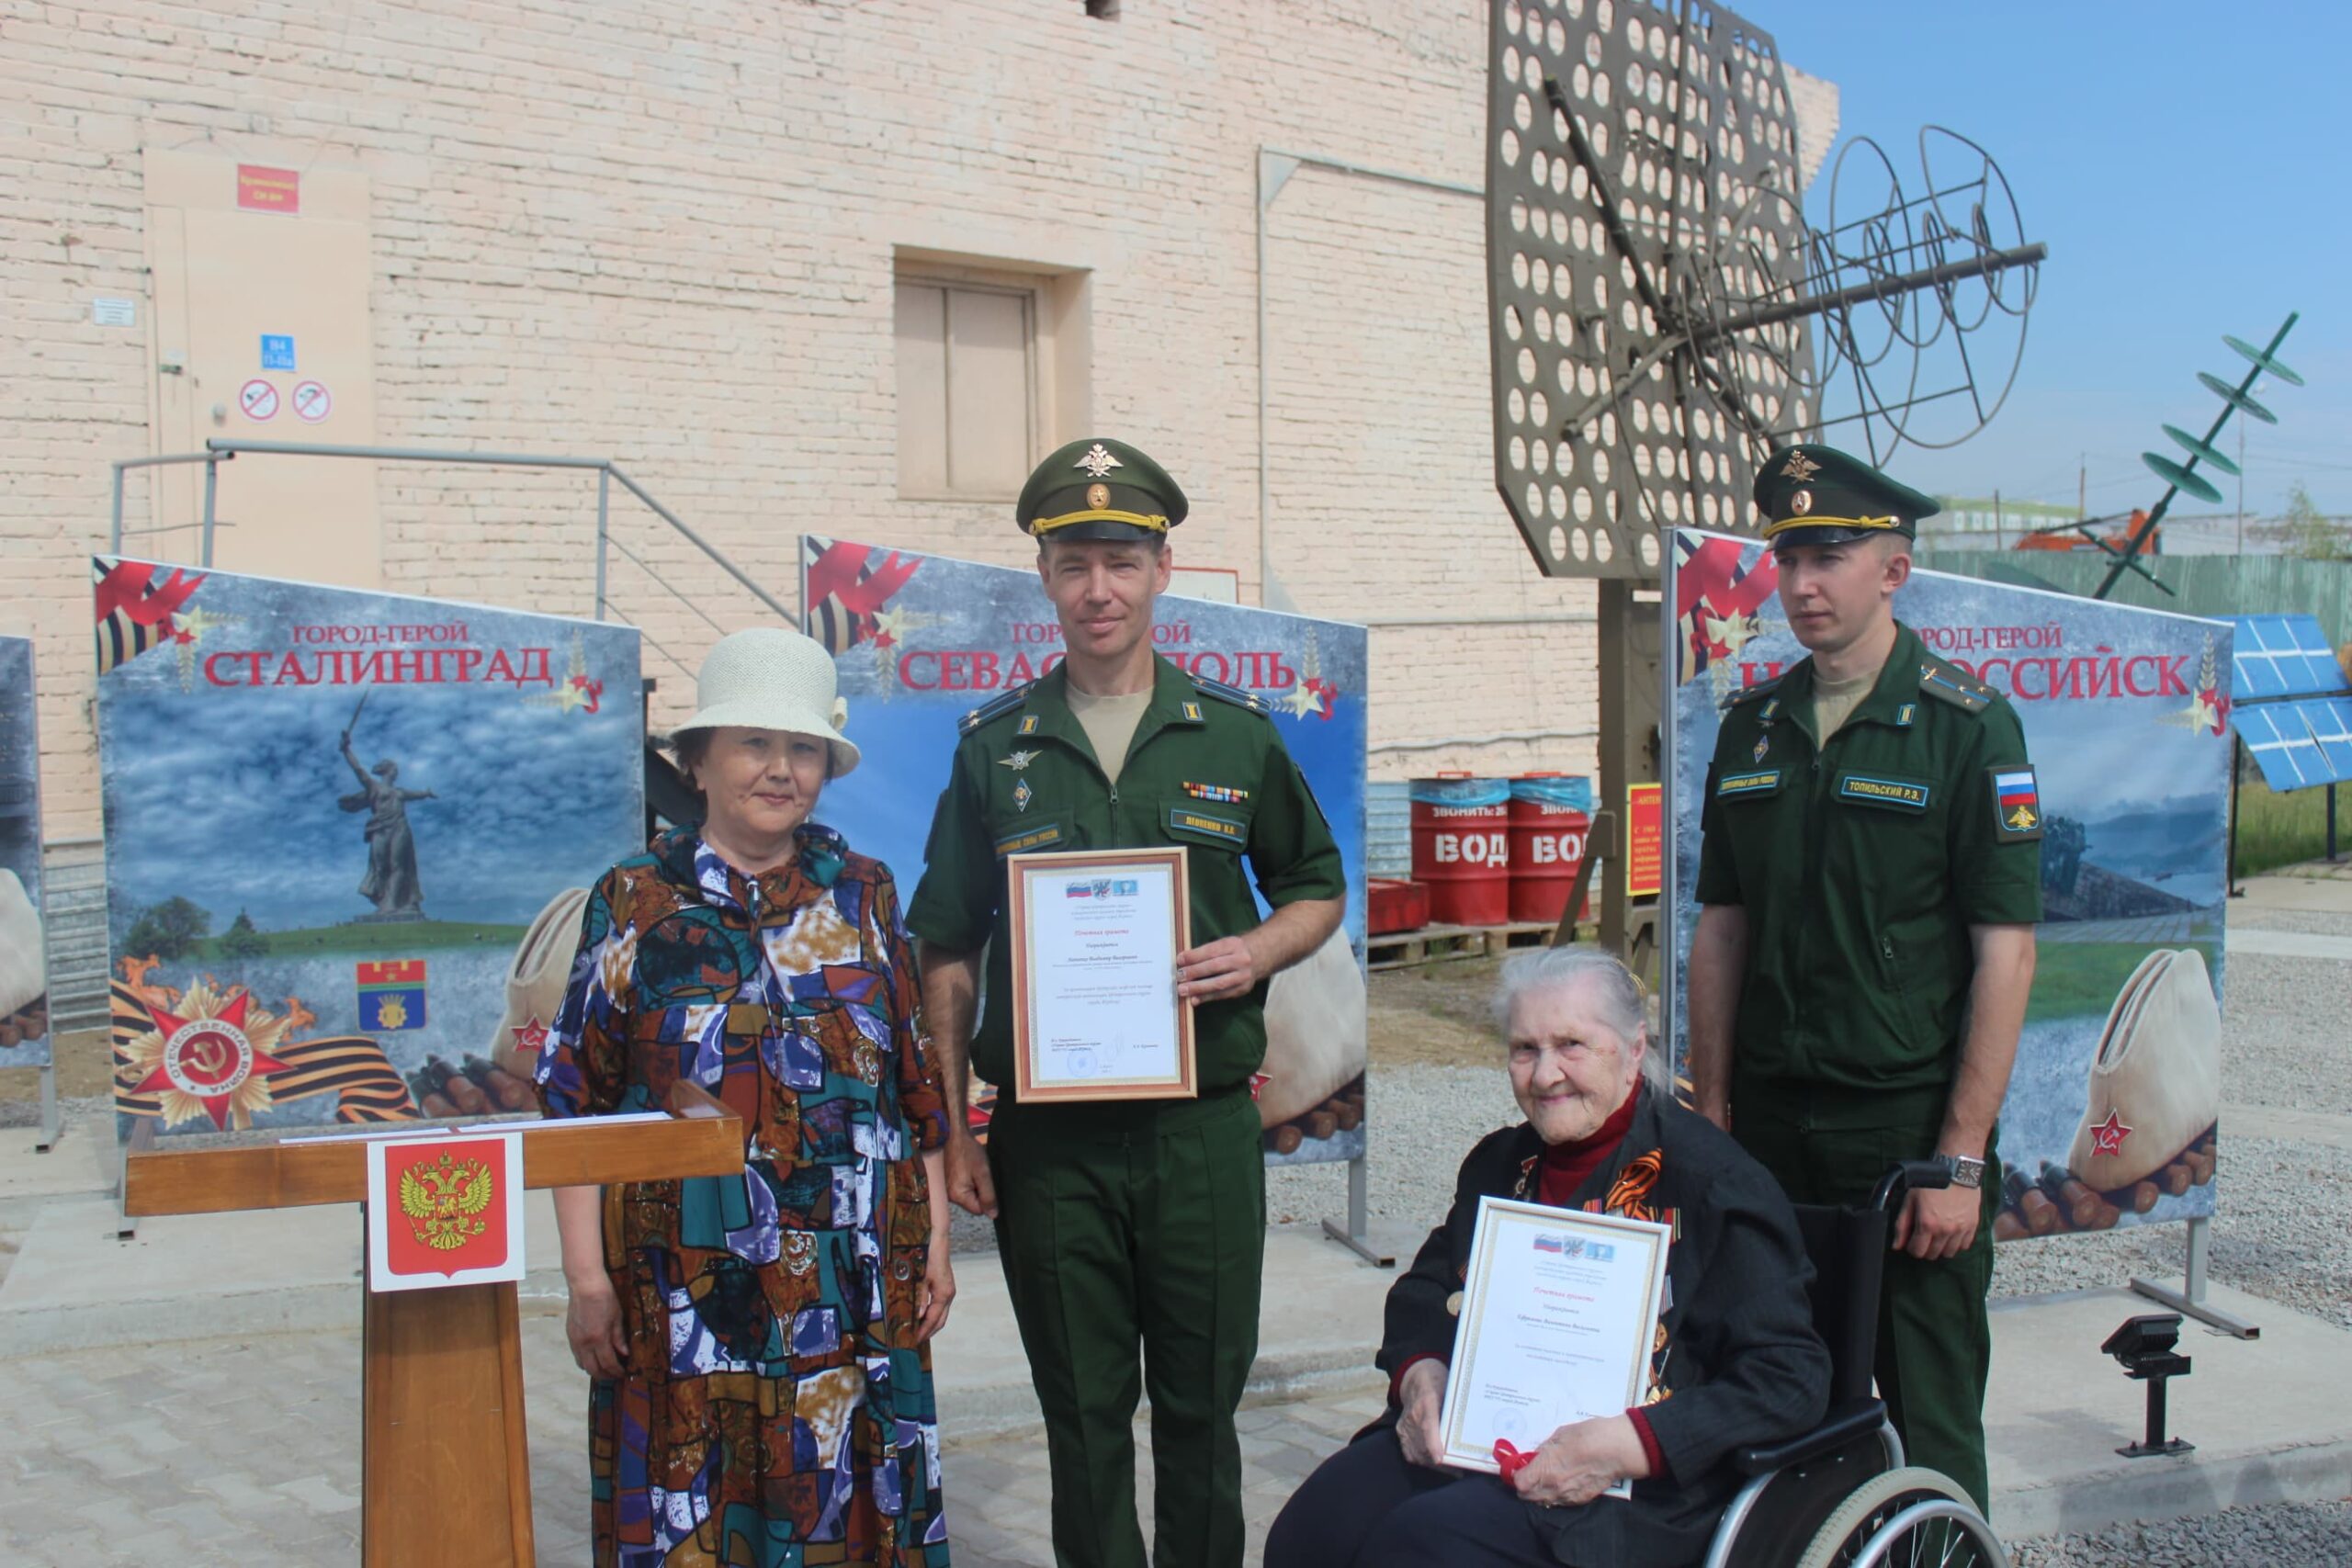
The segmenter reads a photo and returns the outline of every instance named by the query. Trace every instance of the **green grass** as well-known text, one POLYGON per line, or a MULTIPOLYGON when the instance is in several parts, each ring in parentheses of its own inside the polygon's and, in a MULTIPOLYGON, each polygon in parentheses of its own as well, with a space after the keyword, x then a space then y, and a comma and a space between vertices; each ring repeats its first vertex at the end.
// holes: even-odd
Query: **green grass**
MULTIPOLYGON (((2128 977, 2151 949, 2139 943, 2078 942, 2044 940, 2037 944, 2035 977, 2028 1021, 2106 1014, 2128 977)), ((2201 949, 2210 967, 2216 958, 2211 941, 2184 943, 2201 949)))
MULTIPOLYGON (((526 926, 434 920, 391 923, 369 923, 259 933, 273 956, 297 956, 316 953, 354 952, 376 954, 397 952, 425 951, 481 944, 512 949, 526 932, 526 926)), ((216 961, 224 957, 217 936, 198 944, 194 956, 216 961)))
MULTIPOLYGON (((2326 855, 2327 790, 2318 787, 2285 794, 2273 793, 2257 773, 2249 769, 2240 784, 2238 804, 2237 874, 2244 877, 2326 855)), ((2352 852, 2352 823, 2338 810, 2339 853, 2352 852)))

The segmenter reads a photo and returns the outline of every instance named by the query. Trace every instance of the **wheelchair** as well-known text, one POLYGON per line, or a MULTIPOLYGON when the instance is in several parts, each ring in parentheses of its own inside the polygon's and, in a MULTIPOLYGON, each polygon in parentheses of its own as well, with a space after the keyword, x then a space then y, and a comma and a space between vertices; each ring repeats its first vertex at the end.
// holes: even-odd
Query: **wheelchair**
POLYGON ((1962 1488, 1936 1470, 1906 1466, 1901 1442, 1871 1390, 1878 1307, 1894 1214, 1909 1190, 1946 1187, 1949 1175, 1935 1162, 1912 1161, 1890 1167, 1864 1209, 1801 1205, 1794 1208, 1815 1275, 1811 1296, 1815 1325, 1832 1357, 1831 1394, 1825 1420, 1793 1440, 1739 1451, 1734 1461, 1749 1479, 1728 1506, 1711 1543, 1703 1568, 2007 1568, 2010 1561, 1988 1524, 1962 1488))

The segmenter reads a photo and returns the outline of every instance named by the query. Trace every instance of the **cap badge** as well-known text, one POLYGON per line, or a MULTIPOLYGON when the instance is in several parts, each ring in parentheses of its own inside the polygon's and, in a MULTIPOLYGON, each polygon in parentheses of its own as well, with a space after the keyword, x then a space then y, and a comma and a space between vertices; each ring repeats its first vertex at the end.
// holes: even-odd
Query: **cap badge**
POLYGON ((1110 500, 1110 492, 1107 485, 1098 482, 1089 486, 1086 494, 1087 504, 1091 509, 1101 510, 1107 507, 1110 500))
POLYGON ((1781 476, 1797 480, 1801 483, 1807 481, 1819 470, 1820 465, 1808 458, 1802 451, 1792 451, 1786 463, 1780 471, 1781 476))
POLYGON ((1789 509, 1793 515, 1802 516, 1809 513, 1812 509, 1814 499, 1810 491, 1806 489, 1797 489, 1790 497, 1789 509))
POLYGON ((1124 466, 1097 441, 1073 466, 1085 471, 1094 479, 1101 479, 1111 470, 1124 466))

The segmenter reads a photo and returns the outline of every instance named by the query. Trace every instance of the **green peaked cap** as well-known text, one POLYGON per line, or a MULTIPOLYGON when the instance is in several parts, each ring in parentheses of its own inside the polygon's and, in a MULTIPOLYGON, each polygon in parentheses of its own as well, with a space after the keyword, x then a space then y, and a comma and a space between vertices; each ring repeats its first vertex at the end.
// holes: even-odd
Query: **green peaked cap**
POLYGON ((1916 539, 1917 521, 1940 511, 1938 502, 1884 475, 1858 458, 1824 445, 1797 445, 1776 449, 1758 468, 1753 490, 1753 501, 1767 519, 1762 536, 1777 545, 1826 545, 1891 533, 1916 539))
POLYGON ((1066 444, 1046 458, 1034 471, 1021 491, 1016 507, 1016 525, 1035 538, 1125 542, 1160 537, 1186 518, 1188 504, 1182 491, 1158 463, 1134 446, 1111 438, 1087 437, 1066 444))

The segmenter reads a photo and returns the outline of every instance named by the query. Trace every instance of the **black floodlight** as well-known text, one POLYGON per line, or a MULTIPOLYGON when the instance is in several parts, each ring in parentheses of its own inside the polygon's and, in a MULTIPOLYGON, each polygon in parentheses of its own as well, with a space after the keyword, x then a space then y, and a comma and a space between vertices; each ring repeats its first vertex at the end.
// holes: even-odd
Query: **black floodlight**
POLYGON ((2100 1350, 2117 1359, 2131 1379, 2144 1381, 2147 1385, 2147 1411, 2144 1440, 2116 1450, 2127 1458, 2191 1451, 2193 1444, 2165 1435, 2165 1382, 2170 1377, 2190 1373, 2192 1359, 2176 1352, 2182 1319, 2177 1313, 2138 1315, 2126 1320, 2103 1344, 2100 1350))

